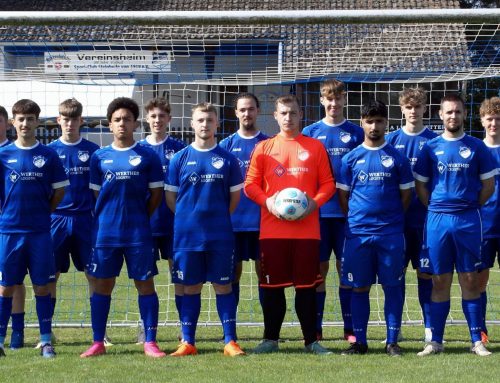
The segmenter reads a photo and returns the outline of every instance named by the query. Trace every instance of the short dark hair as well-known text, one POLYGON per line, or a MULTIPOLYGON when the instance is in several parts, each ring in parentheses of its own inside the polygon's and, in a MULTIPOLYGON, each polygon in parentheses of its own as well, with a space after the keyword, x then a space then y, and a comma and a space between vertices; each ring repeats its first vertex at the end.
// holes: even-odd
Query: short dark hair
POLYGON ((73 118, 81 117, 83 112, 83 107, 81 103, 74 98, 70 98, 72 99, 67 99, 60 103, 59 106, 59 113, 61 116, 73 118))
POLYGON ((139 107, 136 101, 130 98, 126 97, 120 97, 115 99, 108 105, 107 112, 107 117, 108 121, 111 121, 112 116, 115 111, 119 109, 126 109, 130 111, 133 115, 136 121, 139 117, 139 107))
POLYGON ((237 108, 237 104, 240 99, 242 99, 249 98, 254 100, 257 108, 260 108, 260 103, 258 99, 253 93, 247 92, 242 92, 238 94, 237 95, 233 103, 235 111, 237 108))
POLYGON ((144 107, 144 109, 147 113, 151 110, 155 108, 158 108, 167 113, 170 114, 171 110, 171 108, 170 104, 168 100, 162 97, 156 97, 158 98, 153 98, 149 100, 148 101, 144 107))
POLYGON ((37 103, 29 99, 21 99, 14 104, 12 108, 12 113, 13 117, 18 114, 34 114, 38 120, 41 110, 37 103))
POLYGON ((441 100, 440 104, 440 108, 441 110, 444 103, 445 102, 452 102, 461 103, 463 107, 464 111, 466 109, 465 102, 460 94, 456 93, 448 93, 450 94, 446 94, 441 100))
POLYGON ((0 106, 0 116, 3 116, 6 122, 7 120, 8 122, 8 113, 6 109, 2 106, 0 106))
POLYGON ((373 117, 377 116, 382 117, 386 119, 388 118, 388 110, 386 105, 382 102, 378 100, 374 99, 370 99, 362 106, 361 111, 361 118, 364 119, 368 117, 373 117))

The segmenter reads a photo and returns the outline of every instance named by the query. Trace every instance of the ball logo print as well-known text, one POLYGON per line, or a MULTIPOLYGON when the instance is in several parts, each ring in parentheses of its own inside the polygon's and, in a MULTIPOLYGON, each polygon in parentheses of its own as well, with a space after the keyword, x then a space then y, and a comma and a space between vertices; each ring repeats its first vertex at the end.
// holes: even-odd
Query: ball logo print
POLYGON ((381 156, 381 162, 383 166, 387 168, 392 167, 394 163, 394 159, 390 156, 381 156))
POLYGON ((309 157, 309 152, 307 151, 300 151, 298 154, 298 158, 302 161, 304 161, 308 159, 309 157))
POLYGON ((351 134, 347 132, 341 131, 340 134, 340 139, 343 143, 347 143, 351 141, 351 134))
POLYGON ((300 189, 294 188, 286 188, 279 192, 276 198, 275 203, 275 208, 278 212, 280 216, 284 219, 291 221, 299 219, 304 213, 307 208, 308 204, 307 196, 300 189))
POLYGON ((142 159, 141 156, 130 156, 129 159, 129 163, 133 166, 137 166, 141 163, 142 159))
POLYGON ((33 163, 36 167, 40 168, 44 166, 46 162, 46 160, 43 156, 39 155, 41 156, 34 156, 33 159, 33 163))
POLYGON ((175 151, 171 149, 166 149, 164 155, 165 153, 165 157, 167 160, 171 160, 175 153, 175 151))
POLYGON ((470 149, 467 147, 460 147, 459 152, 460 156, 465 159, 467 159, 472 154, 470 149))
POLYGON ((89 160, 90 156, 88 151, 79 151, 78 153, 78 157, 80 161, 85 162, 87 162, 89 160))
POLYGON ((224 159, 220 157, 212 157, 212 166, 216 168, 217 169, 221 169, 223 167, 224 163, 224 159))

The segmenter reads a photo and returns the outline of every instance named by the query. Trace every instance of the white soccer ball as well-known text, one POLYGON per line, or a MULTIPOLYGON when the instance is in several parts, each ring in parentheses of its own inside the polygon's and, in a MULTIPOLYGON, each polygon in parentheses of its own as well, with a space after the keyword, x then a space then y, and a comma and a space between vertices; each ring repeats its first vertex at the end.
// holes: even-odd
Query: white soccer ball
POLYGON ((285 188, 279 192, 275 200, 275 208, 278 212, 282 218, 287 220, 292 221, 299 219, 304 213, 308 205, 307 195, 299 189, 295 188, 285 188))

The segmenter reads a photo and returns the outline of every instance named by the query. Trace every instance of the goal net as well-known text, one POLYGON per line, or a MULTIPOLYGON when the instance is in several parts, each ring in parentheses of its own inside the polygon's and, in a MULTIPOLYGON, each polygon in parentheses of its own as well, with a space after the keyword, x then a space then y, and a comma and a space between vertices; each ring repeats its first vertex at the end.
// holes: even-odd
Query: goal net
MULTIPOLYGON (((219 139, 224 138, 238 129, 232 102, 240 91, 250 91, 257 95, 262 105, 258 123, 260 129, 271 136, 278 131, 272 115, 275 99, 284 93, 295 93, 302 102, 305 126, 323 117, 319 97, 319 84, 323 79, 336 78, 345 82, 348 90, 346 118, 359 123, 360 107, 369 97, 377 97, 389 106, 389 130, 399 129, 403 121, 398 102, 398 92, 405 86, 418 84, 428 90, 429 97, 425 123, 438 132, 441 128, 438 112, 440 99, 448 91, 460 92, 466 97, 468 110, 467 131, 482 138, 477 108, 484 98, 500 95, 499 10, 420 9, 398 10, 237 11, 164 12, 0 12, 0 104, 10 110, 14 102, 22 98, 32 98, 42 107, 42 123, 37 132, 41 142, 50 142, 61 134, 56 122, 58 103, 73 96, 84 105, 85 124, 81 129, 83 136, 101 145, 110 144, 111 138, 105 116, 106 107, 113 98, 121 96, 133 97, 141 106, 152 97, 165 96, 172 105, 171 134, 188 142, 192 140, 190 125, 190 106, 207 100, 218 107, 220 118, 219 139)), ((60 278, 54 322, 56 326, 87 326, 91 322, 85 277, 72 271, 60 278)), ((138 322, 137 294, 133 285, 122 275, 115 289, 110 319, 111 325, 134 325, 138 322)), ((239 323, 258 324, 262 322, 255 276, 252 265, 245 263, 238 317, 239 323)), ((167 265, 162 262, 156 282, 160 300, 160 322, 174 325, 178 320, 167 265)), ((341 324, 337 274, 332 260, 327 283, 326 323, 334 325, 341 324)), ((405 323, 421 323, 414 271, 408 270, 404 319, 405 323)), ((500 273, 493 268, 489 288, 488 319, 500 321, 500 273)), ((218 323, 214 294, 208 286, 204 290, 201 322, 208 324, 218 323)), ((371 323, 383 323, 383 291, 374 285, 371 296, 371 323)), ((450 321, 463 322, 459 288, 454 284, 450 321)), ((33 293, 28 287, 27 322, 37 324, 33 293)), ((148 128, 141 118, 137 139, 148 134, 148 128)), ((289 323, 298 323, 291 308, 286 318, 289 323)))

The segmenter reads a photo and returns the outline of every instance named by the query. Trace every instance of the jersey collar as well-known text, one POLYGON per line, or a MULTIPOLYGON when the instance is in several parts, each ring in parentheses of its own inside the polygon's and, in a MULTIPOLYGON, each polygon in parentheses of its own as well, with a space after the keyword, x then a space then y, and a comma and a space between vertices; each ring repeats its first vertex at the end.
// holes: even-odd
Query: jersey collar
POLYGON ((322 122, 326 125, 330 127, 338 127, 344 124, 347 120, 344 118, 345 119, 341 122, 337 124, 332 124, 328 123, 323 119, 322 118, 322 122))
POLYGON ((168 133, 165 138, 165 139, 160 142, 153 142, 149 139, 153 136, 151 135, 147 135, 145 139, 147 143, 153 146, 157 146, 162 144, 167 141, 167 140, 169 136, 168 133))
POLYGON ((136 140, 133 145, 129 147, 125 148, 118 148, 114 146, 114 142, 113 144, 112 142, 110 146, 115 150, 120 151, 125 151, 129 150, 133 148, 137 145, 137 144, 136 140))
POLYGON ((213 147, 206 149, 204 149, 198 148, 194 146, 194 141, 192 144, 191 142, 191 147, 195 150, 201 152, 207 152, 213 150, 216 146, 217 148, 217 144, 216 143, 213 147))
POLYGON ((379 150, 385 147, 388 143, 386 140, 381 146, 377 147, 370 147, 366 145, 365 144, 365 143, 360 144, 365 148, 365 149, 373 151, 379 150))
POLYGON ((72 143, 68 142, 62 139, 64 138, 60 137, 59 140, 59 141, 65 145, 70 146, 75 146, 81 143, 83 138, 81 136, 76 142, 72 143))
POLYGON ((20 149, 25 150, 30 150, 35 148, 41 143, 37 140, 35 144, 33 146, 29 147, 24 147, 20 146, 14 141, 15 146, 20 149))
POLYGON ((241 135, 239 131, 236 132, 240 138, 245 139, 249 139, 249 140, 257 137, 260 133, 260 131, 257 131, 257 133, 255 135, 251 136, 250 137, 241 135))
POLYGON ((459 137, 453 138, 449 138, 442 135, 441 136, 444 140, 449 141, 458 141, 464 138, 467 135, 464 133, 459 137))

